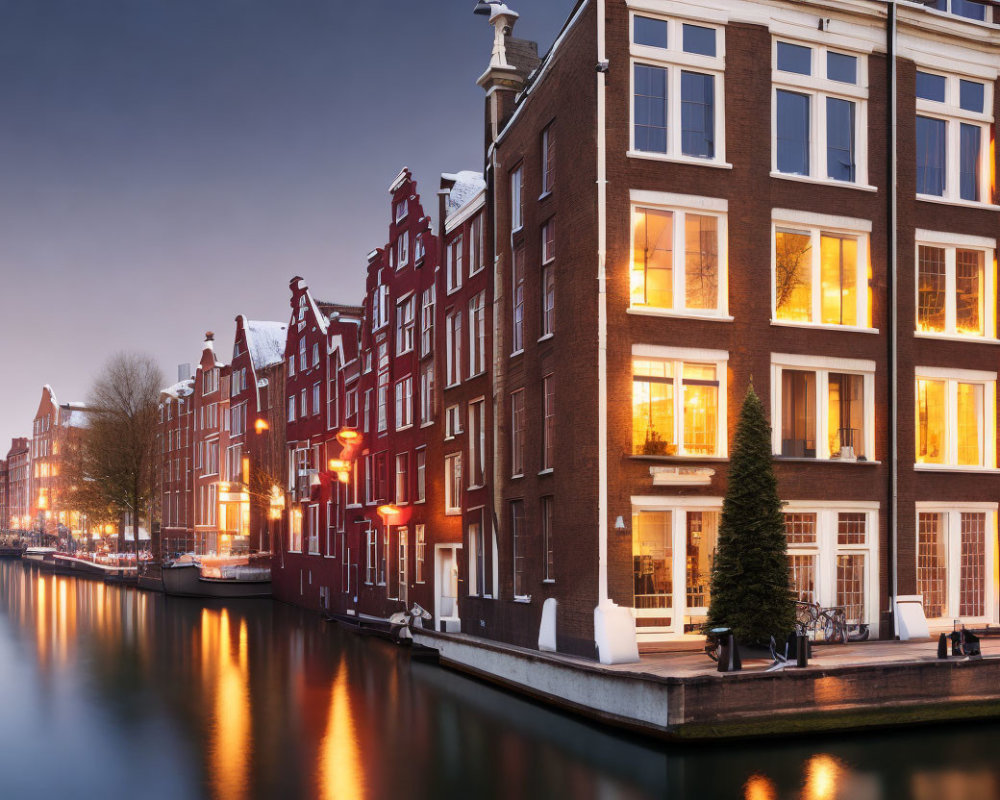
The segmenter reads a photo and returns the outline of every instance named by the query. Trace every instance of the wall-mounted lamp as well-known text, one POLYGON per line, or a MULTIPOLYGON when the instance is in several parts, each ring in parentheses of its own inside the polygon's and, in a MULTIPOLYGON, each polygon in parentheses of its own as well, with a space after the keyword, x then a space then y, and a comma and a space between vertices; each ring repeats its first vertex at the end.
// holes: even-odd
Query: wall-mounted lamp
POLYGON ((620 515, 616 517, 614 525, 615 530, 619 532, 625 532, 626 528, 623 516, 620 515))

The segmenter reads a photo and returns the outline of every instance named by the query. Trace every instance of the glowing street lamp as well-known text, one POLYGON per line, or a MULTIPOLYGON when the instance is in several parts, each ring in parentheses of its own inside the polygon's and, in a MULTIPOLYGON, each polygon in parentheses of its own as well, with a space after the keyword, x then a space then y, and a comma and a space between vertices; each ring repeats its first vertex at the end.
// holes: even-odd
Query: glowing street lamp
POLYGON ((387 522, 389 517, 394 517, 401 513, 401 509, 397 506, 393 504, 387 504, 377 507, 377 513, 387 522))
POLYGON ((264 433, 268 431, 270 427, 268 422, 263 418, 257 418, 254 424, 255 432, 259 435, 264 433))
POLYGON ((355 447, 361 443, 362 436, 357 430, 350 428, 342 428, 336 435, 337 441, 345 447, 355 447))

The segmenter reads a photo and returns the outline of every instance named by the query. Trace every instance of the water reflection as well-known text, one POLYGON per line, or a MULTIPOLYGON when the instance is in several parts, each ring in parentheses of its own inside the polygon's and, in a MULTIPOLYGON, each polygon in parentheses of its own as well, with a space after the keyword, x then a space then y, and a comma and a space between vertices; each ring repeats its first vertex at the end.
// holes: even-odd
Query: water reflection
POLYGON ((349 637, 302 611, 265 602, 214 604, 167 598, 98 583, 27 572, 17 563, 0 563, 0 688, 5 689, 0 722, 0 792, 4 797, 297 798, 571 797, 576 798, 743 798, 747 800, 896 800, 959 800, 1000 796, 1000 772, 994 755, 1000 724, 905 731, 886 735, 701 748, 656 745, 607 733, 432 666, 410 662, 393 646, 349 637))

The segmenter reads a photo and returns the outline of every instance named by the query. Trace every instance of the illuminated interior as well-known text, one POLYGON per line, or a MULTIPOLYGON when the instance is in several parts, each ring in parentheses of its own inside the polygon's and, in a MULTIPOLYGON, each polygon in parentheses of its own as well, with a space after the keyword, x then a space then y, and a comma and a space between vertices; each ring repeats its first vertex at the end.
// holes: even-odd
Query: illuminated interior
POLYGON ((650 209, 636 209, 635 214, 633 238, 633 263, 631 275, 631 296, 633 305, 642 305, 663 308, 673 308, 673 212, 650 209))
POLYGON ((808 322, 812 321, 812 274, 811 237, 805 233, 777 230, 775 241, 775 297, 777 319, 785 321, 808 322))
POLYGON ((916 463, 940 464, 946 461, 945 381, 918 379, 916 396, 917 412, 916 441, 916 463))

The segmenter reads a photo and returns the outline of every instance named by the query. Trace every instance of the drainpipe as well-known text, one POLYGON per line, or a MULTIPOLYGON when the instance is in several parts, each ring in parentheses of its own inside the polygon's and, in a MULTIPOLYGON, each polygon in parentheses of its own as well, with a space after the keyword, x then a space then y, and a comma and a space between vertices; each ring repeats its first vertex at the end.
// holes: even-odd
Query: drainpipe
POLYGON ((598 225, 598 372, 599 409, 598 432, 598 520, 599 546, 598 561, 599 577, 598 598, 599 606, 606 605, 609 600, 608 581, 608 471, 607 330, 606 260, 607 236, 606 116, 606 35, 605 0, 597 0, 597 57, 598 61, 596 110, 597 118, 597 203, 598 225))
MULTIPOLYGON (((893 0, 887 2, 887 78, 889 97, 889 118, 887 128, 887 154, 890 186, 887 199, 889 227, 887 239, 887 255, 889 270, 887 297, 889 312, 888 359, 889 364, 890 414, 888 429, 890 457, 889 472, 889 516, 890 546, 889 559, 891 598, 898 597, 898 359, 897 256, 897 217, 898 213, 897 192, 898 171, 897 160, 897 78, 896 61, 897 39, 897 6, 893 0)), ((895 609, 890 599, 890 616, 894 634, 896 628, 895 609)))

